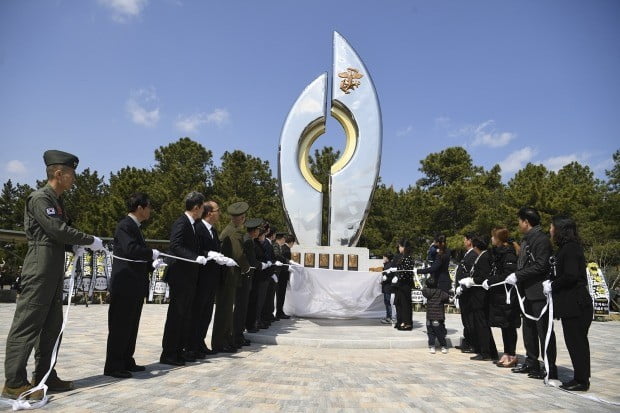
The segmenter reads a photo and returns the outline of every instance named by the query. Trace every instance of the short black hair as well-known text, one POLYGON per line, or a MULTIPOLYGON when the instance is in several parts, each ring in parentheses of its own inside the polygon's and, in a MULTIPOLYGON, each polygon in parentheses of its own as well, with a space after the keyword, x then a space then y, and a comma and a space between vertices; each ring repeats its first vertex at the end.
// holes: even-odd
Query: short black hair
POLYGON ((475 234, 476 233, 470 232, 466 232, 465 234, 464 232, 464 237, 469 240, 472 240, 474 238, 475 234))
POLYGON ((205 201, 205 197, 202 193, 195 191, 191 191, 185 198, 185 209, 186 211, 190 211, 196 206, 201 206, 203 205, 205 201))
POLYGON ((523 221, 528 221, 532 227, 539 225, 541 221, 541 217, 537 210, 531 207, 522 207, 518 212, 518 217, 523 221))
POLYGON ((149 197, 146 193, 136 192, 129 197, 126 202, 128 212, 135 212, 139 206, 146 208, 151 203, 149 197))
POLYGON ((477 235, 472 238, 472 243, 473 247, 477 248, 480 250, 484 250, 488 249, 489 241, 489 237, 486 235, 477 235))
POLYGON ((398 245, 403 247, 404 248, 403 255, 406 256, 412 255, 411 254, 413 246, 410 240, 406 238, 403 238, 399 240, 398 245))
POLYGON ((203 212, 201 217, 204 218, 208 215, 208 213, 212 212, 215 210, 214 205, 216 205, 214 201, 206 201, 203 206, 203 212))
POLYGON ((293 235, 289 234, 287 235, 286 235, 285 239, 285 243, 288 243, 286 244, 293 242, 294 244, 295 240, 295 237, 293 235))

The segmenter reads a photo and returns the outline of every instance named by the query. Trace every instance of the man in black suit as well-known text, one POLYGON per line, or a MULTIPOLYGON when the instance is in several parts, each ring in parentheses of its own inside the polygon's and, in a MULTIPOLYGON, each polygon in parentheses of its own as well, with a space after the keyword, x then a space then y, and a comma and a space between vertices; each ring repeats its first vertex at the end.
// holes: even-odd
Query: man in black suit
MULTIPOLYGON (((286 292, 287 285, 290 277, 289 269, 288 265, 283 265, 279 271, 276 295, 276 317, 280 319, 289 319, 291 317, 284 313, 283 308, 286 292)), ((280 253, 276 254, 276 258, 285 264, 289 262, 291 258, 291 249, 295 241, 295 237, 289 234, 280 233, 276 235, 276 242, 280 247, 280 253)))
MULTIPOLYGON (((270 322, 280 320, 274 316, 275 305, 274 304, 277 286, 276 282, 277 276, 272 278, 272 275, 276 274, 276 266, 267 269, 267 289, 262 308, 261 320, 269 326, 270 322)), ((264 240, 262 242, 267 261, 274 263, 276 260, 273 244, 275 241, 275 228, 269 228, 264 240)))
POLYGON ((198 192, 190 192, 185 199, 185 213, 178 218, 174 223, 171 230, 169 254, 197 262, 196 263, 179 260, 174 260, 170 263, 166 279, 170 288, 170 299, 164 331, 162 343, 163 350, 160 357, 160 363, 179 366, 189 362, 196 361, 188 347, 191 328, 191 311, 196 292, 199 268, 198 264, 205 265, 207 261, 206 257, 202 256, 195 226, 196 221, 201 218, 205 200, 204 195, 198 192))
MULTIPOLYGON (((197 290, 192 313, 192 336, 190 344, 190 348, 196 358, 203 358, 208 355, 217 353, 208 348, 204 341, 206 337, 209 325, 212 317, 216 293, 223 275, 223 267, 211 259, 205 266, 200 266, 198 276, 197 290)), ((220 219, 220 209, 217 203, 213 201, 206 201, 201 221, 196 227, 200 248, 200 253, 206 256, 210 251, 221 252, 221 245, 215 225, 220 219)))
POLYGON ((148 274, 151 269, 151 260, 155 260, 160 255, 157 250, 148 248, 140 229, 141 223, 150 218, 151 206, 148 195, 141 193, 135 193, 127 201, 129 214, 121 219, 117 225, 114 237, 114 255, 121 257, 113 260, 110 287, 110 302, 108 314, 108 325, 109 331, 107 343, 107 351, 104 371, 104 375, 119 378, 132 378, 131 372, 145 371, 145 367, 137 365, 133 357, 135 351, 136 341, 141 313, 144 300, 148 292, 148 274))

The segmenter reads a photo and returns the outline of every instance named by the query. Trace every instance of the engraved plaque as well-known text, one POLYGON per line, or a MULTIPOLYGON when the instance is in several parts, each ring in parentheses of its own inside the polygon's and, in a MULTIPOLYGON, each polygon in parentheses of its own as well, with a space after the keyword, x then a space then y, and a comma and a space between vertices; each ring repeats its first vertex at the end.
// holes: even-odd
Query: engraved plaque
POLYGON ((305 253, 304 256, 304 266, 307 267, 315 267, 315 254, 313 253, 305 253))
POLYGON ((319 267, 325 269, 329 269, 329 254, 324 253, 320 253, 319 256, 319 267))
POLYGON ((348 257, 348 270, 353 271, 357 271, 358 269, 358 255, 354 254, 349 254, 348 257))
POLYGON ((301 263, 301 256, 299 252, 292 252, 291 255, 291 260, 297 263, 301 263))
POLYGON ((344 268, 344 254, 334 254, 333 259, 333 269, 338 270, 343 270, 344 268))

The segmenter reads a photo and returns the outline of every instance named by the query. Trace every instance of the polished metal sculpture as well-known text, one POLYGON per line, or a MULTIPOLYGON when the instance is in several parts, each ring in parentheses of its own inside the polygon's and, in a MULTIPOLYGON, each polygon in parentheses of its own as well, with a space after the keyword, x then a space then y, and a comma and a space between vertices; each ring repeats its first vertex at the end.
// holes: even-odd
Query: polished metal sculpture
MULTIPOLYGON (((359 239, 370 208, 370 204, 379 173, 382 135, 381 114, 375 89, 366 67, 353 49, 339 33, 334 32, 334 45, 331 114, 343 127, 346 137, 345 148, 342 155, 331 168, 329 187, 330 198, 328 243, 332 246, 355 246, 359 239)), ((325 132, 327 100, 327 74, 323 73, 304 89, 290 110, 282 130, 279 151, 279 177, 282 202, 290 227, 301 245, 320 245, 322 216, 322 186, 312 174, 309 165, 309 152, 314 141, 325 132)))

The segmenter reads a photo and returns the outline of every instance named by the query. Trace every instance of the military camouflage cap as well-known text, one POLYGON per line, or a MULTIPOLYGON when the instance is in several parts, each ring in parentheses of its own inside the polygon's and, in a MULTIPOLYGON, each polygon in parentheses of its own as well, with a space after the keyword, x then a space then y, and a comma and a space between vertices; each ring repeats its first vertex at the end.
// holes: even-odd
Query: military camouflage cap
POLYGON ((236 216, 241 215, 246 213, 249 208, 249 205, 245 202, 241 201, 230 205, 227 209, 228 214, 232 216, 236 216))
POLYGON ((264 221, 262 219, 258 218, 254 218, 246 220, 245 225, 247 229, 253 229, 257 228, 262 225, 264 221))
POLYGON ((78 165, 79 161, 78 157, 72 154, 65 152, 57 150, 48 150, 43 154, 44 161, 47 166, 58 164, 64 165, 76 169, 78 165))

